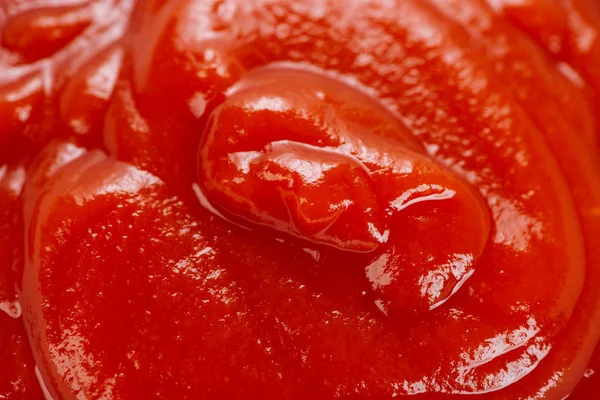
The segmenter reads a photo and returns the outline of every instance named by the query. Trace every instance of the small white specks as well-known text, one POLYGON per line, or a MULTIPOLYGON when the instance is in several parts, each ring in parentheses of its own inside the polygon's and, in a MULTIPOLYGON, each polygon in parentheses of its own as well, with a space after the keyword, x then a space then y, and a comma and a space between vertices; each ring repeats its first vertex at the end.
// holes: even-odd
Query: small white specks
POLYGON ((581 76, 578 72, 577 72, 568 64, 560 61, 557 65, 558 70, 570 81, 577 86, 581 88, 585 88, 586 84, 585 80, 581 76))
POLYGON ((188 105, 193 115, 197 118, 201 118, 204 114, 207 106, 207 102, 203 94, 197 91, 188 101, 188 105))
POLYGON ((373 223, 369 222, 368 225, 369 232, 372 236, 374 238, 380 243, 385 243, 388 241, 390 232, 389 230, 384 230, 383 232, 379 232, 377 228, 373 223))
POLYGON ((388 311, 386 305, 379 299, 374 302, 376 306, 383 314, 387 316, 388 315, 388 311))
POLYGON ((318 262, 320 259, 320 253, 319 251, 308 248, 303 248, 303 251, 311 256, 314 260, 318 262))
POLYGON ((91 129, 90 125, 86 122, 84 118, 74 118, 70 120, 69 120, 68 124, 75 133, 82 135, 88 133, 91 129))
POLYGON ((429 201, 437 201, 450 199, 455 196, 456 192, 452 190, 444 188, 438 185, 423 184, 415 188, 408 190, 396 199, 391 202, 389 205, 397 211, 400 211, 414 204, 429 201))
POLYGON ((204 60, 209 63, 214 61, 216 57, 216 53, 214 49, 208 48, 204 51, 204 60))
POLYGON ((292 105, 285 100, 279 97, 267 97, 265 96, 253 102, 247 104, 248 108, 253 111, 273 111, 282 112, 289 111, 293 109, 292 105))
POLYGON ((213 248, 209 246, 207 246, 195 254, 196 257, 200 257, 209 254, 207 255, 211 255, 215 253, 213 248))
POLYGON ((589 378, 595 374, 595 370, 593 369, 586 369, 585 373, 584 371, 584 376, 585 378, 589 378))
POLYGON ((383 254, 375 260, 365 268, 366 275, 375 290, 388 285, 392 282, 393 278, 391 271, 388 271, 389 254, 383 254))
POLYGON ((4 311, 7 315, 15 319, 20 317, 22 313, 22 310, 19 302, 15 300, 16 301, 8 301, 0 302, 0 311, 4 311))
POLYGON ((28 121, 31 115, 32 107, 31 105, 25 105, 27 106, 17 107, 15 110, 15 115, 20 122, 24 122, 28 121))
POLYGON ((242 173, 247 174, 250 172, 250 166, 263 155, 259 152, 255 151, 248 151, 246 152, 238 152, 232 153, 228 155, 229 161, 235 165, 242 173))
POLYGON ((359 68, 368 66, 374 62, 374 59, 372 55, 368 53, 361 53, 356 57, 354 61, 354 65, 359 68))
POLYGON ((206 276, 206 280, 214 280, 219 278, 225 271, 226 270, 220 269, 213 271, 206 276))

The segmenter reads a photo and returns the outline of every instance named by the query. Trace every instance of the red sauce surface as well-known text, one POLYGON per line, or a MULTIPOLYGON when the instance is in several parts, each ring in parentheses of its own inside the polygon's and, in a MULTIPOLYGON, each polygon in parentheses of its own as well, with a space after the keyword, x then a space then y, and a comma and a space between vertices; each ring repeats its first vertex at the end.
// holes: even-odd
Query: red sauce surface
POLYGON ((526 399, 600 399, 600 357, 593 352, 600 334, 600 171, 598 143, 600 106, 600 6, 593 0, 302 0, 97 0, 0 0, 0 311, 0 399, 42 399, 82 399, 385 399, 415 395, 417 399, 473 398, 526 399))

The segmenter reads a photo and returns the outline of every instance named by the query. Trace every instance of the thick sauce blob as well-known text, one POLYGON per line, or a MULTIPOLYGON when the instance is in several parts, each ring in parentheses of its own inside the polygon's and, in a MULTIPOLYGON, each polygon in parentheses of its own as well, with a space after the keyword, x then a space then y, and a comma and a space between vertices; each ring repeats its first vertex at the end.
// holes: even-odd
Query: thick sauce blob
POLYGON ((0 398, 105 399, 163 398, 168 399, 385 399, 415 395, 419 398, 554 399, 591 399, 600 389, 593 352, 600 335, 600 247, 600 174, 597 115, 600 89, 595 63, 600 56, 600 8, 594 1, 410 0, 174 0, 22 1, 0 1, 0 305, 0 341, 0 398))
POLYGON ((306 245, 326 245, 339 251, 341 257, 336 262, 333 250, 329 263, 344 264, 350 269, 364 270, 378 295, 377 305, 386 314, 393 310, 405 314, 419 313, 433 309, 445 302, 471 276, 488 240, 490 228, 489 212, 481 196, 475 189, 427 156, 406 127, 371 98, 347 85, 312 72, 268 68, 258 72, 250 73, 228 92, 228 97, 212 116, 198 151, 198 175, 204 194, 218 207, 240 219, 240 224, 265 226, 306 241, 306 245), (416 241, 415 237, 428 237, 427 244, 416 241), (347 252, 355 252, 350 263, 347 252))

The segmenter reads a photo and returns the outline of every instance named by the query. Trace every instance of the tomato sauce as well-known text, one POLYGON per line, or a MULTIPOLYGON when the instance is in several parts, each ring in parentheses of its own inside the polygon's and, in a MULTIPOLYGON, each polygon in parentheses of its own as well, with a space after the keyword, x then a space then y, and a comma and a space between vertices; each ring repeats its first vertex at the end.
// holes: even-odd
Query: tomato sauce
POLYGON ((593 352, 600 336, 600 151, 598 147, 600 99, 600 7, 593 0, 391 0, 157 0, 37 1, 0 0, 0 311, 0 398, 15 399, 307 399, 385 399, 417 395, 418 399, 472 398, 500 399, 600 399, 599 356, 593 352))

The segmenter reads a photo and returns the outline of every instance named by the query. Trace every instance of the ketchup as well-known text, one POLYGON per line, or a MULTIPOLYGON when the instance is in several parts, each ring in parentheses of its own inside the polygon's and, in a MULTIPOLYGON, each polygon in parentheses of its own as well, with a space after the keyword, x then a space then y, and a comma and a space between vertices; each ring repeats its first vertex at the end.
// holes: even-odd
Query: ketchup
POLYGON ((415 395, 419 398, 546 399, 592 399, 600 395, 599 356, 593 352, 600 337, 600 175, 597 116, 600 109, 600 7, 593 0, 425 0, 170 0, 24 1, 0 1, 0 301, 1 337, 0 398, 17 399, 334 399, 385 399, 415 395))

